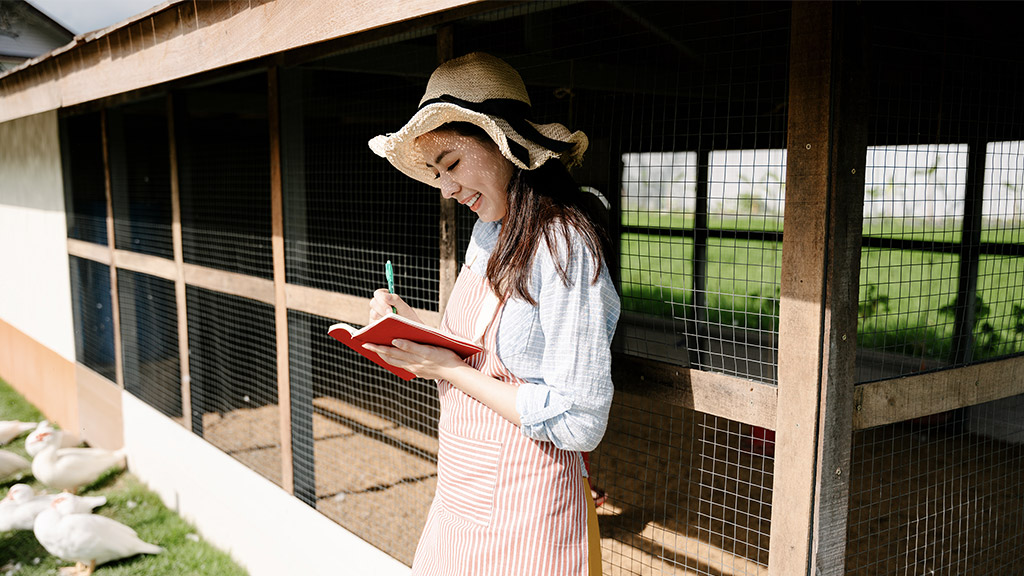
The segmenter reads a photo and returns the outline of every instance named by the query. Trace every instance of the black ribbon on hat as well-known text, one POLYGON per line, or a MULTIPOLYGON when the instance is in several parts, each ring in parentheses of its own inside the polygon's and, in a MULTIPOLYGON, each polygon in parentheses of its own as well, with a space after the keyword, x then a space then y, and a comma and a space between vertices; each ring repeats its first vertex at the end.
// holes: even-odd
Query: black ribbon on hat
MULTIPOLYGON (((530 116, 531 108, 528 103, 513 99, 488 99, 481 102, 476 102, 465 100, 446 94, 421 103, 420 109, 434 103, 451 103, 472 111, 502 118, 522 137, 557 153, 561 153, 570 149, 575 144, 550 138, 542 134, 531 124, 526 120, 530 116)), ((528 149, 510 138, 506 138, 510 152, 526 166, 531 166, 528 149)))

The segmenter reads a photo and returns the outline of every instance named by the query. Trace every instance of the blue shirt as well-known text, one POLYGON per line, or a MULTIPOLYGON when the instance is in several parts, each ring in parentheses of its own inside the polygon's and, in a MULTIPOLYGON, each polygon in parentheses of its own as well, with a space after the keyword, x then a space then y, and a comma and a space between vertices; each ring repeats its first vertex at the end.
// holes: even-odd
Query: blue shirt
MULTIPOLYGON (((530 292, 536 306, 519 297, 510 298, 504 307, 498 328, 496 353, 507 369, 525 382, 518 387, 516 402, 523 434, 536 440, 547 441, 564 450, 592 451, 604 436, 613 395, 610 348, 620 310, 620 301, 605 264, 596 283, 592 283, 595 269, 592 254, 576 231, 572 230, 572 257, 567 263, 568 287, 559 276, 552 252, 541 239, 533 260, 530 292)), ((476 273, 486 275, 487 262, 496 244, 501 224, 476 221, 465 260, 476 273)), ((566 263, 566 246, 560 242, 555 251, 560 262, 566 263)))

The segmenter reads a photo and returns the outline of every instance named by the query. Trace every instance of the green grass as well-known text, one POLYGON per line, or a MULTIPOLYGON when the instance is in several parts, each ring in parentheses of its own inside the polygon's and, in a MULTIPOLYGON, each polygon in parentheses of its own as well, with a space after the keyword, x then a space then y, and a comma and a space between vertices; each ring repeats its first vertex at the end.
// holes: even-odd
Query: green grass
MULTIPOLYGON (((104 495, 108 503, 97 509, 96 513, 112 518, 135 529, 142 539, 166 548, 160 555, 141 555, 103 565, 96 569, 97 576, 241 576, 248 574, 226 554, 200 538, 195 528, 164 506, 159 497, 130 473, 112 470, 81 491, 82 495, 104 495)), ((52 576, 63 566, 73 565, 47 554, 29 530, 0 533, 0 575, 20 566, 12 575, 23 576, 52 576)), ((42 414, 6 383, 0 380, 0 420, 38 421, 43 418, 42 414)), ((26 477, 13 476, 0 481, 0 494, 4 494, 14 483, 23 482, 40 491, 51 492, 27 473, 26 477)), ((25 456, 23 436, 3 448, 25 456)))
MULTIPOLYGON (((946 359, 951 357, 954 318, 949 310, 957 294, 958 259, 955 255, 917 251, 865 248, 861 256, 859 345, 917 356, 946 359)), ((706 283, 707 319, 712 323, 763 330, 777 329, 781 243, 710 238, 707 245, 706 283)), ((626 233, 621 236, 620 269, 624 310, 663 317, 690 318, 694 316, 692 287, 694 248, 692 239, 681 236, 626 233)), ((1024 304, 1024 258, 983 256, 979 263, 977 296, 982 306, 976 314, 974 359, 990 358, 1024 351, 1024 329, 1021 308, 1024 304)), ((950 240, 957 230, 894 228, 875 231, 921 239, 950 240)), ((682 216, 665 215, 662 222, 642 222, 634 212, 628 219, 631 224, 679 228, 693 223, 682 216)), ((1022 236, 1016 228, 991 237, 989 241, 1018 239, 1022 236)), ((736 229, 766 229, 753 222, 736 221, 736 229)))

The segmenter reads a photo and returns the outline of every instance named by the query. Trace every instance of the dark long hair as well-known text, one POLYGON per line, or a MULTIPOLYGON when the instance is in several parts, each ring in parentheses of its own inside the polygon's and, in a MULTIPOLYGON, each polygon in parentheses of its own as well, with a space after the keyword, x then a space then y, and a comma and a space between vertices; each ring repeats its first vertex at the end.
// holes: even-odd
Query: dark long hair
MULTIPOLYGON (((607 233, 598 223, 601 219, 597 215, 589 192, 583 191, 560 160, 553 158, 534 170, 515 169, 507 191, 507 211, 495 248, 487 265, 486 276, 502 302, 515 294, 534 305, 538 304, 530 294, 533 260, 537 245, 542 238, 552 254, 559 275, 565 285, 569 285, 567 265, 573 255, 572 230, 577 231, 592 256, 595 272, 591 281, 596 282, 604 265, 604 256, 610 245, 607 233), (567 261, 560 261, 556 248, 560 242, 566 247, 567 261)), ((453 122, 441 126, 436 130, 449 130, 463 136, 470 137, 490 146, 497 146, 483 129, 471 123, 453 122)))
POLYGON ((534 170, 517 169, 510 183, 508 193, 508 210, 496 245, 487 267, 487 277, 503 301, 514 294, 533 304, 538 304, 529 293, 535 249, 542 237, 553 258, 559 275, 565 285, 569 285, 567 266, 576 247, 572 243, 571 230, 577 231, 592 256, 595 272, 591 282, 596 282, 604 265, 604 253, 609 244, 607 234, 597 223, 585 200, 589 192, 583 192, 559 159, 551 159, 534 170), (567 258, 564 262, 559 259, 556 248, 560 242, 566 247, 567 258))

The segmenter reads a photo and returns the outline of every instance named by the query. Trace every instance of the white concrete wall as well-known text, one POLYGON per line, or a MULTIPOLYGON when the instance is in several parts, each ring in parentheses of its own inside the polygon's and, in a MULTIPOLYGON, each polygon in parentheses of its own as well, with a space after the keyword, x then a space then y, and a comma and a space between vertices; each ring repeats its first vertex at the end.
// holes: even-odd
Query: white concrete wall
POLYGON ((0 123, 0 318, 70 361, 74 361, 75 355, 65 214, 57 113, 53 111, 0 123))
POLYGON ((126 392, 123 396, 124 434, 130 470, 160 496, 166 505, 194 524, 204 539, 228 552, 254 576, 300 575, 304 576, 337 575, 408 576, 408 567, 349 532, 267 480, 126 392))

